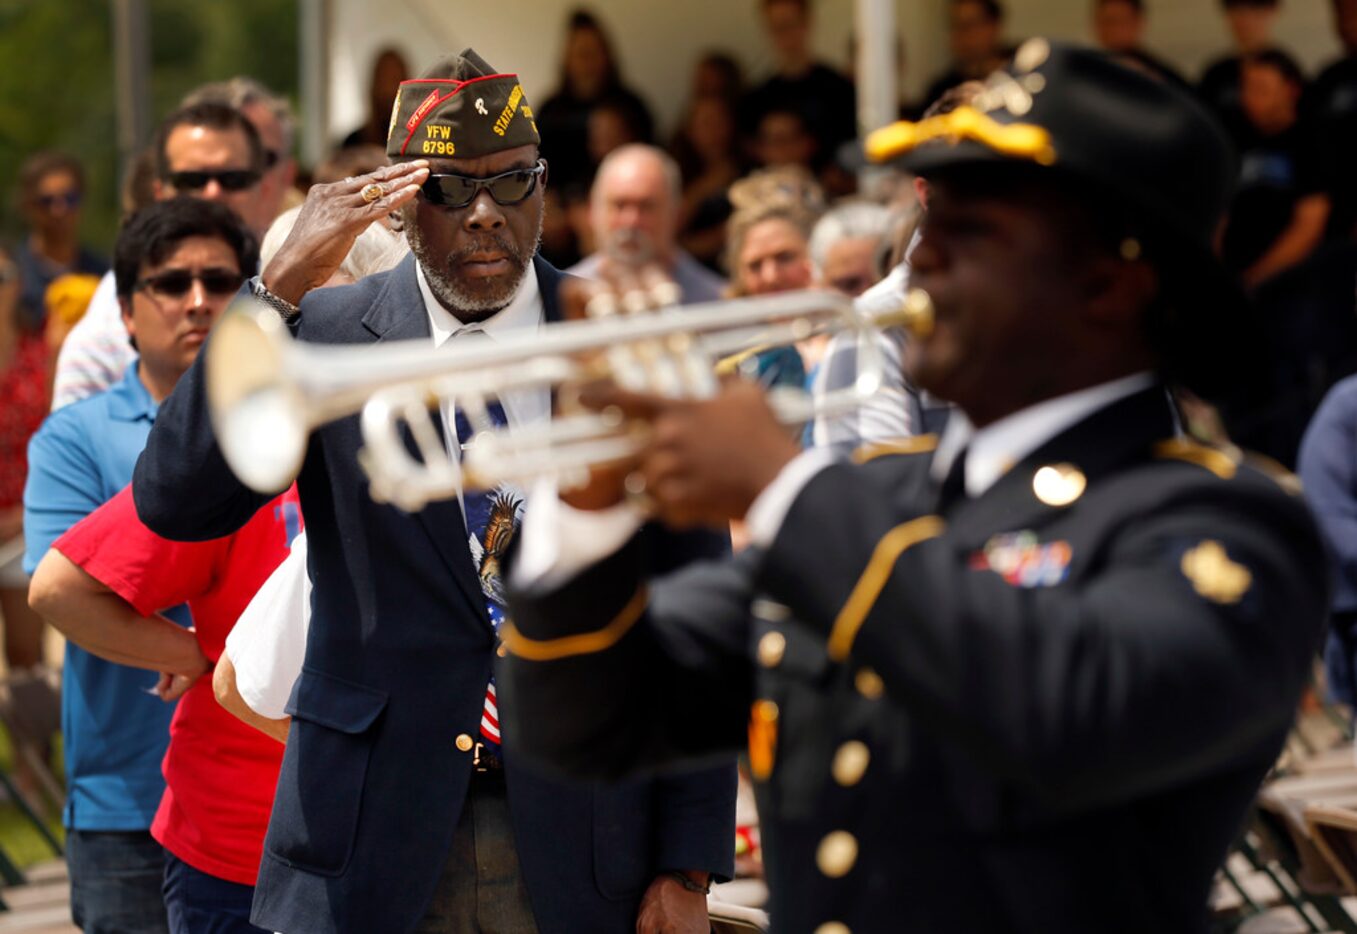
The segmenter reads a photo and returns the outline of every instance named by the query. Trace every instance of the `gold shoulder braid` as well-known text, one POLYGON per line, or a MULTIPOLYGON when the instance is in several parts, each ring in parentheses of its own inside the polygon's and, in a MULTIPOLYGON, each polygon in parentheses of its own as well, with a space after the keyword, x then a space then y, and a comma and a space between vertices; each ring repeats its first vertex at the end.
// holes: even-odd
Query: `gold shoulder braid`
POLYGON ((852 460, 858 464, 863 464, 883 456, 920 454, 935 451, 940 438, 935 434, 925 434, 892 441, 864 445, 853 451, 852 460))
POLYGON ((1158 459, 1177 460, 1195 464, 1208 470, 1220 478, 1227 480, 1232 479, 1237 473, 1239 460, 1224 451, 1185 437, 1175 437, 1155 443, 1152 449, 1154 457, 1158 459))

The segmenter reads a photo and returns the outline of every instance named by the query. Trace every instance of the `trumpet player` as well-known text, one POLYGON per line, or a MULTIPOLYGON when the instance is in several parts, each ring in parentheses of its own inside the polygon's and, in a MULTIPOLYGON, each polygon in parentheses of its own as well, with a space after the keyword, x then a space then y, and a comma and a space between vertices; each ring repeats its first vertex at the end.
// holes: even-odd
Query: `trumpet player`
MULTIPOLYGON (((598 788, 555 781, 503 758, 492 668, 504 613, 500 561, 516 530, 521 494, 504 488, 439 502, 414 515, 371 502, 358 460, 358 420, 350 417, 315 436, 297 484, 307 525, 313 597, 304 668, 293 689, 287 745, 254 901, 253 924, 284 932, 511 932, 707 931, 705 890, 711 879, 732 874, 734 761, 683 774, 598 788)), ((561 273, 536 256, 547 176, 534 115, 515 74, 499 73, 470 49, 399 87, 386 151, 398 166, 328 188, 323 217, 299 216, 292 236, 252 288, 304 341, 371 346, 408 337, 444 345, 500 340, 557 319, 561 273), (344 214, 365 221, 400 207, 413 255, 391 271, 348 286, 299 294, 329 277, 348 245, 316 233, 344 214)), ((138 511, 149 526, 170 539, 218 537, 243 524, 264 501, 229 474, 206 417, 204 368, 198 367, 163 408, 133 484, 138 511)), ((549 417, 549 392, 544 389, 505 394, 482 416, 515 427, 549 417)), ((656 529, 654 543, 674 564, 725 550, 719 535, 664 536, 656 529)), ((435 422, 454 457, 469 440, 469 415, 448 404, 435 422)))
POLYGON ((1210 117, 1182 92, 1095 51, 1030 40, 967 107, 920 124, 899 124, 868 137, 868 155, 923 174, 933 196, 912 262, 917 321, 904 363, 912 382, 958 406, 942 435, 861 451, 854 465, 798 448, 756 390, 739 385, 703 402, 599 389, 590 401, 649 425, 649 444, 633 462, 600 469, 582 491, 534 491, 514 564, 501 679, 508 752, 591 777, 614 777, 746 747, 758 788, 773 926, 784 932, 968 931, 1085 932, 1205 931, 1208 887, 1288 729, 1325 614, 1323 554, 1307 508, 1273 477, 1239 456, 1182 437, 1166 388, 1178 382, 1217 399, 1247 384, 1252 340, 1248 307, 1209 250, 1232 175, 1228 143, 1210 117), (682 528, 744 518, 756 544, 738 556, 665 575, 652 567, 635 532, 645 514, 682 528))

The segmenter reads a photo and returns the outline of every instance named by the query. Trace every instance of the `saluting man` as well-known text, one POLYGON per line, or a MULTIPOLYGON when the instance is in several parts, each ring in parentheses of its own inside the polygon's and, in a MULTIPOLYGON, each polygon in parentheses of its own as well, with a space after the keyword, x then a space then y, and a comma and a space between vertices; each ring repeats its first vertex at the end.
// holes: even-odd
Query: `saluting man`
MULTIPOLYGON (((371 501, 358 459, 361 436, 356 415, 325 426, 312 437, 297 484, 308 529, 312 611, 303 668, 292 689, 288 738, 253 904, 253 924, 289 934, 394 932, 587 934, 621 932, 704 934, 709 929, 704 889, 733 870, 735 768, 731 757, 694 772, 597 787, 560 782, 503 756, 492 669, 504 610, 498 558, 514 535, 520 497, 509 490, 470 492, 412 514, 371 501)), ((560 317, 556 293, 563 275, 537 256, 547 172, 534 119, 516 75, 499 73, 469 48, 399 88, 387 151, 397 165, 327 187, 301 211, 289 239, 252 287, 307 342, 372 346, 401 338, 443 344, 501 340, 560 317), (413 254, 394 269, 349 286, 308 291, 329 279, 365 225, 400 207, 413 254)), ((231 476, 206 417, 205 372, 198 366, 163 407, 134 479, 135 506, 146 525, 167 538, 192 540, 222 536, 243 525, 265 501, 231 476)), ((505 393, 491 416, 512 428, 550 417, 549 392, 505 393)), ((723 537, 660 535, 650 541, 673 562, 728 551, 723 537)), ((435 423, 454 457, 470 436, 469 419, 449 402, 435 423)))
POLYGON ((534 756, 581 774, 614 775, 747 745, 759 788, 773 922, 778 931, 1204 932, 1207 888, 1259 783, 1281 747, 1321 629, 1326 593, 1321 546, 1304 505, 1248 462, 1181 437, 1167 387, 1177 382, 1219 398, 1247 363, 1247 307, 1209 252, 1232 176, 1228 144, 1199 106, 1179 91, 1100 53, 1032 40, 968 108, 918 124, 899 124, 868 138, 868 155, 923 174, 934 194, 913 263, 916 310, 931 297, 932 321, 919 319, 906 361, 911 381, 960 408, 941 437, 863 452, 853 465, 799 449, 754 389, 734 386, 709 403, 599 391, 592 400, 652 423, 651 440, 622 485, 613 471, 565 499, 535 491, 511 575, 509 659, 500 676, 510 755, 534 756), (756 545, 736 558, 655 575, 633 533, 640 480, 653 512, 678 527, 745 518, 756 545))

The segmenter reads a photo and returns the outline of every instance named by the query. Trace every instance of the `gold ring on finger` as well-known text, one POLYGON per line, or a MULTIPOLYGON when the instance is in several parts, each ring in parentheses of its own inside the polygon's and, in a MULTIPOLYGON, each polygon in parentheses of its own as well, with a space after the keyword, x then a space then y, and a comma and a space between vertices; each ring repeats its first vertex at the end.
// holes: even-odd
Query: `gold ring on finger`
POLYGON ((371 183, 361 188, 360 195, 364 202, 371 204, 379 200, 384 197, 386 192, 382 185, 375 183, 371 183))

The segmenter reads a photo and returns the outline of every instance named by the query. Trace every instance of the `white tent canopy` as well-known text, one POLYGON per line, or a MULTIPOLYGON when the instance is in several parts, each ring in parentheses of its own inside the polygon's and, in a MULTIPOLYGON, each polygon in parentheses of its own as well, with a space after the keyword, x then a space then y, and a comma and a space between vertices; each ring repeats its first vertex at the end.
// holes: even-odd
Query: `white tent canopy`
MULTIPOLYGON (((759 0, 588 0, 503 0, 474 4, 459 0, 299 0, 301 30, 299 56, 304 124, 302 157, 311 164, 364 119, 371 66, 377 51, 390 45, 403 50, 416 71, 445 54, 473 46, 495 66, 520 72, 529 100, 541 103, 557 85, 563 26, 570 11, 581 4, 597 14, 613 36, 626 81, 649 102, 663 134, 671 132, 686 101, 694 63, 703 52, 719 48, 743 62, 748 79, 756 82, 770 72, 772 61, 759 24, 759 0)), ((815 0, 814 45, 822 58, 847 69, 851 37, 860 9, 893 7, 905 59, 898 72, 902 95, 913 99, 947 63, 946 0, 815 0)), ((1148 46, 1193 76, 1229 43, 1217 0, 1146 0, 1150 18, 1148 46)), ((149 65, 145 0, 113 0, 121 143, 143 137, 148 127, 146 81, 149 65)), ((1340 52, 1330 22, 1330 0, 1286 0, 1276 37, 1311 73, 1340 52)), ((1093 0, 1003 0, 1008 10, 1007 36, 1012 42, 1034 34, 1086 42, 1093 0)), ((877 49, 894 51, 895 42, 881 41, 877 49)))
MULTIPOLYGON (((689 0, 640 3, 628 0, 502 0, 474 5, 461 0, 387 0, 379 5, 363 0, 306 0, 325 3, 330 9, 328 137, 335 140, 363 121, 371 63, 377 51, 390 44, 406 51, 412 68, 419 69, 444 54, 471 45, 497 67, 520 72, 528 99, 541 104, 556 86, 564 21, 573 8, 584 5, 597 14, 613 37, 626 81, 647 99, 663 132, 668 133, 682 114, 694 62, 708 48, 728 51, 744 64, 750 81, 766 75, 773 63, 758 20, 759 0, 689 0)), ((1193 76, 1229 43, 1217 0, 1148 0, 1150 25, 1149 46, 1193 76)), ((894 0, 896 21, 906 55, 900 83, 907 97, 914 97, 946 64, 946 0, 894 0)), ((1010 40, 1033 35, 1088 40, 1092 0, 1006 0, 1010 40)), ((1277 37, 1311 72, 1339 53, 1329 20, 1329 0, 1286 0, 1277 37)), ((816 0, 814 37, 817 50, 824 59, 847 68, 855 17, 855 0, 816 0)))

